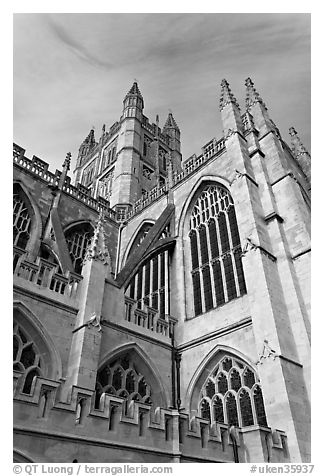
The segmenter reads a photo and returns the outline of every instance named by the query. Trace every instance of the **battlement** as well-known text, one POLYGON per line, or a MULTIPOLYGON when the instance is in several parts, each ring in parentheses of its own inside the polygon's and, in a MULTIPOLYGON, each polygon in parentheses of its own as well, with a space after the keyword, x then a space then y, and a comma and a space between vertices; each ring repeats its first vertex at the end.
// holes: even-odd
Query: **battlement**
POLYGON ((257 426, 242 428, 229 428, 227 424, 217 423, 211 425, 208 420, 170 408, 166 409, 134 401, 129 402, 123 398, 106 394, 102 395, 99 404, 99 408, 95 408, 94 392, 74 386, 67 402, 61 400, 61 391, 65 381, 59 382, 35 376, 30 395, 21 392, 23 376, 21 372, 14 371, 14 396, 15 414, 14 428, 20 432, 26 429, 34 435, 41 434, 46 430, 47 435, 55 435, 58 430, 63 438, 79 438, 79 445, 83 444, 82 437, 86 436, 89 445, 117 448, 123 448, 123 452, 136 448, 152 454, 168 457, 172 460, 216 462, 234 462, 234 448, 236 449, 240 462, 261 462, 265 461, 278 462, 287 461, 288 453, 285 432, 257 426))
MULTIPOLYGON (((25 170, 29 173, 46 182, 53 187, 58 187, 60 178, 62 172, 58 170, 54 174, 48 171, 49 164, 35 156, 34 155, 32 160, 25 157, 25 149, 13 143, 13 163, 25 170)), ((106 217, 115 222, 119 221, 117 213, 109 207, 109 202, 102 197, 95 198, 91 196, 89 191, 81 185, 75 186, 71 185, 71 178, 67 176, 63 185, 63 192, 98 212, 104 211, 106 217)))
MULTIPOLYGON (((157 125, 154 123, 150 123, 148 118, 145 116, 143 116, 143 120, 142 125, 143 129, 147 130, 148 132, 154 136, 156 135, 156 131, 157 125)), ((161 142, 165 143, 165 145, 169 146, 170 144, 170 140, 169 136, 165 134, 161 131, 160 127, 158 127, 158 137, 161 142)))

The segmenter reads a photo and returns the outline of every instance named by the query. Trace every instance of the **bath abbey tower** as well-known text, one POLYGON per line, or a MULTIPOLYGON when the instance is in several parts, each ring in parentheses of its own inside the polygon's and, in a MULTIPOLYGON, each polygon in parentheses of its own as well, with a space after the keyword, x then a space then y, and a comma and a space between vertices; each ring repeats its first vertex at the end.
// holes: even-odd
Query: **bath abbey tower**
POLYGON ((181 152, 181 133, 176 114, 150 121, 144 114, 144 99, 136 81, 122 101, 120 118, 108 128, 104 125, 98 137, 92 128, 80 146, 77 158, 68 153, 60 170, 50 171, 48 163, 39 157, 27 158, 23 147, 13 144, 14 181, 13 211, 14 285, 14 461, 19 462, 167 463, 198 462, 310 462, 310 156, 293 126, 289 131, 291 144, 287 145, 251 78, 246 79, 246 103, 240 107, 226 79, 221 82, 219 107, 223 132, 202 146, 200 154, 184 158, 181 152))

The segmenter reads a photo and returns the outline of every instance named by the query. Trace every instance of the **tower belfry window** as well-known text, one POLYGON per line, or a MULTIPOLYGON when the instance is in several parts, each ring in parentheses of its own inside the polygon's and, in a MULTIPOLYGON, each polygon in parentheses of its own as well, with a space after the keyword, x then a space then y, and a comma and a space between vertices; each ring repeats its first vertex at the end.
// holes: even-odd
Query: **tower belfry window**
POLYGON ((246 293, 246 289, 241 258, 241 247, 234 206, 232 198, 227 190, 219 185, 209 185, 202 192, 194 204, 190 219, 190 230, 189 235, 191 251, 192 279, 194 302, 194 314, 198 315, 246 293))

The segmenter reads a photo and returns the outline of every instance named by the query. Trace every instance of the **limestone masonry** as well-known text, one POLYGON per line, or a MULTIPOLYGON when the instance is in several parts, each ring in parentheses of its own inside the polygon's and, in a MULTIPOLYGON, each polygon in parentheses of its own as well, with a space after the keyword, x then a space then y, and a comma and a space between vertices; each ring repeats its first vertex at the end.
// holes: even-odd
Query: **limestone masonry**
POLYGON ((24 149, 14 143, 13 155, 14 169, 14 462, 100 463, 138 462, 310 462, 310 156, 293 127, 289 130, 292 145, 287 146, 250 78, 246 79, 246 105, 242 111, 225 79, 221 82, 220 109, 224 136, 210 139, 198 155, 182 158, 180 129, 171 112, 162 127, 158 116, 153 124, 144 114, 144 99, 135 81, 123 102, 122 115, 109 129, 104 126, 97 141, 92 128, 80 147, 72 180, 69 175, 72 154, 67 154, 61 169, 51 173, 46 162, 35 156, 28 160, 24 149))

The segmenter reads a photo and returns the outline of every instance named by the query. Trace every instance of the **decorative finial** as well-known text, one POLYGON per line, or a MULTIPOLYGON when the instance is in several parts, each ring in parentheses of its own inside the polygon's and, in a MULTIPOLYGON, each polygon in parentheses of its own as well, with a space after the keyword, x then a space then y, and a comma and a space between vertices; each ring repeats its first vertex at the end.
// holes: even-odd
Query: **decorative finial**
POLYGON ((135 77, 134 79, 134 83, 137 83, 138 85, 138 81, 135 77))
POLYGON ((294 127, 290 127, 289 130, 289 135, 292 137, 297 135, 297 133, 294 127))
POLYGON ((256 90, 254 86, 254 84, 250 77, 249 77, 245 80, 246 92, 246 108, 248 109, 255 104, 258 103, 262 104, 265 108, 266 109, 267 109, 265 104, 258 92, 256 90))
POLYGON ((103 123, 102 130, 102 134, 104 134, 106 129, 106 125, 104 124, 103 123))
POLYGON ((67 171, 70 170, 71 156, 72 156, 71 152, 68 152, 66 156, 65 160, 62 166, 62 168, 66 168, 67 171))
POLYGON ((237 107, 240 110, 239 105, 236 99, 229 86, 229 84, 225 78, 221 82, 221 93, 220 102, 219 107, 220 105, 220 111, 222 111, 226 105, 230 104, 231 103, 237 107))
POLYGON ((297 132, 295 128, 294 127, 290 127, 289 129, 289 133, 291 137, 291 140, 292 150, 296 157, 301 156, 299 155, 305 154, 309 156, 310 158, 310 155, 306 148, 299 137, 297 132))

